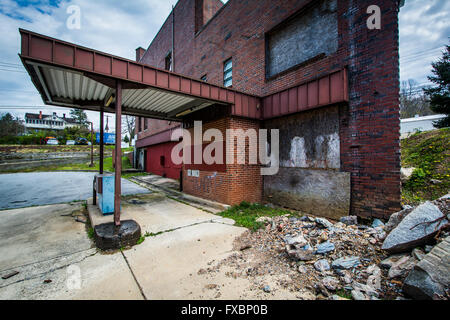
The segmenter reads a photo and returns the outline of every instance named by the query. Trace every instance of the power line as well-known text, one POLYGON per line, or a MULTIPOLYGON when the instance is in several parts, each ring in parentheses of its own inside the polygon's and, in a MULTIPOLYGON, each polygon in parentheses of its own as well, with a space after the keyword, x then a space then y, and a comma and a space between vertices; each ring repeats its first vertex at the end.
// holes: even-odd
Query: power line
POLYGON ((23 73, 25 74, 28 73, 23 71, 17 70, 13 70, 1 69, 0 67, 0 71, 13 72, 19 73, 23 73))
POLYGON ((17 66, 21 67, 24 65, 13 63, 0 61, 0 64, 4 64, 13 66, 17 66))

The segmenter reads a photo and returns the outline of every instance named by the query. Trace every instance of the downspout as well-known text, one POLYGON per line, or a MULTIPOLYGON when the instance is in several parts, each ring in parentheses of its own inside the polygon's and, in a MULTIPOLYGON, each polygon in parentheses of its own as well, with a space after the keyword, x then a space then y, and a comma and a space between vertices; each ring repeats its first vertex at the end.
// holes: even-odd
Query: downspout
POLYGON ((171 53, 172 51, 172 71, 175 72, 175 61, 174 44, 174 7, 172 4, 172 48, 171 53))

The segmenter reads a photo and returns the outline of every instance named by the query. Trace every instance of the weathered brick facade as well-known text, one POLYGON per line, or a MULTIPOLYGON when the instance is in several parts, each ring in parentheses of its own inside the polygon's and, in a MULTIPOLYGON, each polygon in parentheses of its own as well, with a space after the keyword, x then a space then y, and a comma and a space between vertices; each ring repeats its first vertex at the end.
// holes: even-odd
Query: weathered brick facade
MULTIPOLYGON (((166 56, 172 49, 172 24, 174 24, 174 71, 198 79, 206 75, 207 82, 223 86, 223 62, 232 57, 233 63, 233 88, 263 97, 293 86, 313 80, 344 68, 348 70, 349 102, 339 106, 340 171, 349 172, 351 177, 350 214, 380 217, 389 215, 400 208, 399 88, 398 35, 399 0, 336 0, 337 28, 337 52, 318 56, 269 78, 267 74, 267 40, 271 32, 284 25, 293 17, 300 15, 317 2, 308 0, 294 0, 278 1, 262 0, 246 1, 230 0, 221 8, 215 0, 179 0, 174 9, 174 20, 170 14, 140 61, 164 69, 166 56), (378 5, 381 9, 381 30, 369 30, 366 23, 369 16, 366 11, 370 5, 378 5), (209 22, 204 18, 215 12, 209 22)), ((223 176, 223 183, 214 191, 204 192, 205 187, 193 178, 184 176, 184 191, 232 204, 242 200, 261 201, 263 194, 263 179, 257 166, 253 167, 234 165, 227 167, 226 173, 216 173, 223 176)), ((265 126, 263 121, 226 116, 221 120, 210 123, 226 128, 247 128, 265 126)), ((167 122, 148 121, 148 129, 137 134, 139 140, 167 128, 167 122)), ((200 179, 210 176, 214 173, 202 170, 200 179)))

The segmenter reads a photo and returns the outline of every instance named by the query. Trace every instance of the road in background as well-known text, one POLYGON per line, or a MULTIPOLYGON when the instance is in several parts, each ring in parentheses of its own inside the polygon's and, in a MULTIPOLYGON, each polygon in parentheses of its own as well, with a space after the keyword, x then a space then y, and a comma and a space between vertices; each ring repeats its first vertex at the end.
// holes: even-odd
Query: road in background
MULTIPOLYGON (((85 200, 92 196, 93 181, 95 172, 35 172, 31 173, 0 174, 0 209, 9 209, 49 204, 54 204, 74 201, 77 200, 85 200)), ((133 183, 125 179, 122 179, 122 195, 133 194, 148 193, 148 190, 133 183)))

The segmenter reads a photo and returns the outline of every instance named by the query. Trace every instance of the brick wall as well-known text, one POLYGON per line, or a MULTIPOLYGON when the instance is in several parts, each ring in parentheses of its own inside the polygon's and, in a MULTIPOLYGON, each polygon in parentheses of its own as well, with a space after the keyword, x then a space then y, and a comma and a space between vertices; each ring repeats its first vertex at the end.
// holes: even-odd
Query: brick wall
MULTIPOLYGON (((284 1, 258 0, 246 1, 230 0, 195 34, 195 0, 179 0, 174 10, 175 20, 175 71, 196 78, 207 75, 207 82, 223 85, 223 62, 232 56, 233 62, 233 88, 257 95, 264 96, 327 74, 344 67, 348 68, 350 102, 340 112, 341 171, 350 172, 352 193, 350 213, 362 216, 387 216, 400 208, 399 90, 398 37, 398 0, 337 0, 338 34, 338 50, 334 53, 311 61, 266 80, 265 58, 266 34, 310 3, 310 0, 288 0, 284 1), (381 30, 369 30, 366 25, 367 17, 366 10, 369 5, 378 5, 382 12, 381 30)), ((164 68, 164 59, 171 46, 172 21, 170 16, 143 56, 142 62, 164 68)), ((241 173, 236 169, 229 178, 241 173)), ((240 188, 236 177, 236 191, 240 188)), ((259 174, 252 179, 259 179, 259 174)))
MULTIPOLYGON (((184 165, 183 167, 183 190, 188 193, 216 201, 229 204, 237 204, 243 201, 254 202, 261 202, 262 196, 262 178, 259 165, 241 165, 235 164, 231 165, 225 164, 225 171, 204 170, 200 170, 200 177, 190 177, 186 174, 188 169, 196 169, 196 165, 184 165)), ((226 129, 241 129, 246 130, 259 128, 259 121, 235 117, 228 116, 217 120, 208 121, 204 122, 202 127, 203 133, 210 128, 214 128, 220 130, 225 139, 226 133, 226 129)), ((229 141, 226 143, 234 143, 234 155, 237 156, 237 139, 233 142, 229 141)), ((246 144, 245 156, 248 158, 248 138, 246 144)), ((190 127, 189 131, 193 137, 194 133, 194 129, 190 127)), ((226 144, 223 149, 226 150, 226 144)))

